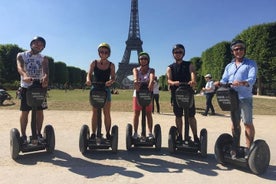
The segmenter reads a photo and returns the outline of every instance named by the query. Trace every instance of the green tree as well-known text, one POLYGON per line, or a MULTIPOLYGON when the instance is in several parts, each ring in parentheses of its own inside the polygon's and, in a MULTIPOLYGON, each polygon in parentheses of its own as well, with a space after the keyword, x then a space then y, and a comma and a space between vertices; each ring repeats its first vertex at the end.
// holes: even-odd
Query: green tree
POLYGON ((17 71, 17 65, 16 58, 18 53, 24 51, 16 45, 11 44, 7 44, 5 45, 0 45, 0 82, 3 83, 12 83, 15 81, 19 80, 19 75, 17 71))
POLYGON ((196 70, 197 84, 196 91, 200 91, 202 87, 203 83, 202 85, 202 74, 201 76, 202 71, 201 73, 202 67, 202 61, 200 57, 193 57, 195 58, 191 58, 190 62, 191 60, 191 62, 194 66, 196 70))
POLYGON ((55 66, 54 59, 50 57, 47 57, 48 59, 49 74, 49 86, 53 85, 54 81, 55 77, 54 79, 55 75, 55 66))
POLYGON ((58 61, 60 62, 55 62, 54 80, 54 83, 58 85, 60 87, 67 82, 68 82, 69 78, 68 70, 66 64, 64 62, 58 61))
POLYGON ((158 80, 160 89, 164 91, 167 91, 168 90, 168 86, 167 79, 166 75, 161 75, 158 80))

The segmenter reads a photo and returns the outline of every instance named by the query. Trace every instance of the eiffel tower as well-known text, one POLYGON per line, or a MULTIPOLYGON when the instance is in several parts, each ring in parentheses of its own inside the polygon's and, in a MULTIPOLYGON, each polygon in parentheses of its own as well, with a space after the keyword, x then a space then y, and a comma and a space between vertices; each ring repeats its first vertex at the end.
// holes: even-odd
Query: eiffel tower
POLYGON ((127 77, 132 74, 132 70, 135 66, 136 67, 140 65, 137 63, 129 63, 131 52, 132 51, 137 51, 137 57, 138 59, 138 54, 143 51, 142 46, 143 43, 140 38, 139 18, 138 9, 138 0, 131 0, 131 5, 130 22, 129 29, 128 38, 126 42, 126 46, 123 57, 122 61, 119 63, 119 67, 116 73, 116 80, 120 85, 121 89, 127 87, 130 82, 130 81, 127 77))

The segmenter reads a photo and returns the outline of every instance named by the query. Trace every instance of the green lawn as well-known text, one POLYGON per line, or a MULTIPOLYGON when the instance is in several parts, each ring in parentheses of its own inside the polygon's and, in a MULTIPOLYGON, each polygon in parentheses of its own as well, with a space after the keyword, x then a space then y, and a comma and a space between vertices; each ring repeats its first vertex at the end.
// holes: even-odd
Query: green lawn
MULTIPOLYGON (((91 109, 88 96, 89 94, 89 90, 71 90, 66 92, 63 90, 50 90, 48 99, 47 97, 48 105, 50 110, 78 110, 82 111, 91 109)), ((112 95, 112 111, 121 111, 132 112, 132 98, 133 90, 119 90, 119 94, 116 95, 112 95)), ((276 115, 275 105, 276 103, 276 98, 268 98, 270 99, 262 98, 254 98, 254 114, 265 115, 276 115)), ((172 112, 172 108, 170 104, 170 91, 160 91, 160 100, 161 112, 168 113, 172 112)), ((205 105, 205 97, 196 95, 195 98, 196 107, 198 112, 203 112, 205 105)), ((19 105, 20 101, 14 98, 15 105, 11 105, 7 104, 3 106, 0 106, 0 109, 19 109, 19 105)), ((215 109, 217 113, 226 113, 221 111, 217 104, 216 97, 214 97, 213 102, 215 109)), ((15 97, 15 91, 7 91, 14 97, 15 97)))

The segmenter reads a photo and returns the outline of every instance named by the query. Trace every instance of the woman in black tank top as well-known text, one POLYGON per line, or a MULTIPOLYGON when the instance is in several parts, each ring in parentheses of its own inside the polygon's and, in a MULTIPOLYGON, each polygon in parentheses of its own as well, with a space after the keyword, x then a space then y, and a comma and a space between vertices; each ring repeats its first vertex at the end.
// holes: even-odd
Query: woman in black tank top
MULTIPOLYGON (((92 81, 97 82, 104 82, 106 87, 107 95, 107 101, 104 107, 103 106, 104 120, 106 132, 106 139, 110 139, 111 118, 110 114, 111 104, 111 95, 109 87, 115 82, 115 65, 107 59, 110 56, 111 50, 109 45, 105 43, 101 43, 98 48, 98 52, 100 59, 91 62, 89 70, 87 74, 86 81, 86 85, 92 86, 91 85, 92 81), (93 76, 94 78, 91 77, 93 76)), ((92 111, 93 111, 91 123, 92 125, 92 133, 91 138, 95 138, 97 127, 97 109, 93 107, 92 106, 92 111)))

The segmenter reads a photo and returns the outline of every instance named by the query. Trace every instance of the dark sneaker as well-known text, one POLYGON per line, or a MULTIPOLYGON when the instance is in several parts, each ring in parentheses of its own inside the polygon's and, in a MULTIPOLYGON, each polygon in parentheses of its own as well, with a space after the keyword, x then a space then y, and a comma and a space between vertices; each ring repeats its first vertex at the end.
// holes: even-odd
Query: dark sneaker
POLYGON ((132 137, 134 139, 138 139, 139 136, 138 133, 134 133, 132 137))
POLYGON ((107 133, 106 135, 106 139, 109 140, 111 140, 111 136, 110 133, 107 133))
POLYGON ((92 133, 90 138, 93 139, 97 138, 96 137, 95 133, 92 133))
POLYGON ((207 113, 201 113, 201 115, 206 116, 207 116, 207 113))
POLYGON ((27 140, 27 136, 26 135, 22 135, 24 136, 20 136, 22 137, 20 138, 22 142, 22 144, 28 144, 27 140))
POLYGON ((43 134, 38 134, 37 137, 39 143, 43 142, 44 140, 43 136, 41 135, 43 134))
POLYGON ((194 144, 195 146, 199 146, 200 145, 200 141, 198 137, 194 138, 194 144))
POLYGON ((182 134, 179 134, 176 141, 177 142, 181 143, 183 139, 182 134))

